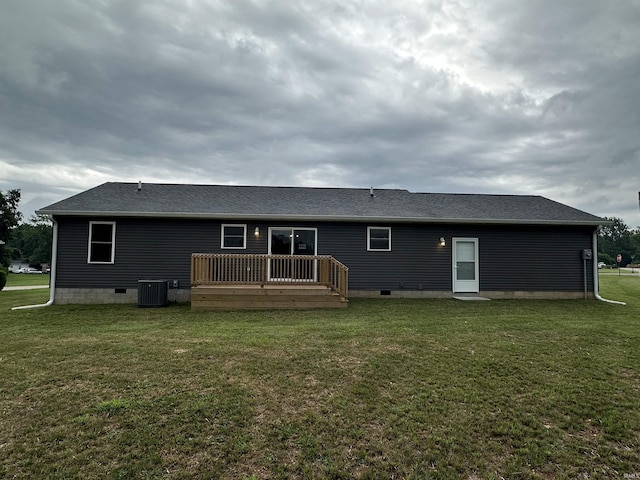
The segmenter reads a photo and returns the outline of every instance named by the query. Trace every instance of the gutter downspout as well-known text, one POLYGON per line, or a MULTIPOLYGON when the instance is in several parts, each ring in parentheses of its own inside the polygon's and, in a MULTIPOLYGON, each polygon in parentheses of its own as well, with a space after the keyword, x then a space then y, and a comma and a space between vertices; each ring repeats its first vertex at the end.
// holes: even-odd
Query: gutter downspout
POLYGON ((597 255, 597 235, 598 229, 596 229, 593 234, 593 269, 594 295, 596 299, 604 302, 621 305, 627 305, 623 302, 605 299, 600 296, 598 290, 598 271, 597 262, 598 264, 597 255))
POLYGON ((14 307, 10 310, 16 310, 27 309, 51 306, 54 302, 55 296, 55 286, 56 276, 57 256, 58 232, 58 222, 52 217, 53 224, 52 241, 52 255, 50 277, 50 298, 46 303, 42 304, 21 306, 14 307))

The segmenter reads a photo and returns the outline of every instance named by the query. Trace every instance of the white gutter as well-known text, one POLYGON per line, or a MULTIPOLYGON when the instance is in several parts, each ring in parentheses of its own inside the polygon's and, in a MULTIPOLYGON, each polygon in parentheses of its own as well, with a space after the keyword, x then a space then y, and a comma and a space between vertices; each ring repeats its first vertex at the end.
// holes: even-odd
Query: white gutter
POLYGON ((627 305, 623 302, 605 299, 600 296, 598 290, 598 278, 599 274, 597 265, 598 261, 597 256, 597 235, 598 229, 596 229, 593 234, 593 243, 592 247, 593 255, 593 273, 594 291, 594 295, 596 299, 604 302, 621 305, 627 305))
POLYGON ((27 309, 51 306, 54 302, 55 296, 55 287, 56 275, 57 255, 58 231, 58 224, 56 220, 52 218, 53 222, 52 257, 51 261, 50 280, 50 298, 46 303, 42 304, 30 305, 13 307, 12 310, 16 310, 27 309))

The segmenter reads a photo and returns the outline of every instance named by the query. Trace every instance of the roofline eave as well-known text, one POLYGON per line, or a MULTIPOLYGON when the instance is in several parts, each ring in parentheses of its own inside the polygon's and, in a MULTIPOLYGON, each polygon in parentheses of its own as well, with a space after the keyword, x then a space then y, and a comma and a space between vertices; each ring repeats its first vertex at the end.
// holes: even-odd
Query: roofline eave
POLYGON ((348 222, 378 222, 401 223, 456 224, 490 224, 519 225, 557 225, 590 226, 610 225, 611 221, 601 220, 578 221, 574 220, 543 220, 521 219, 495 219, 415 217, 354 216, 310 215, 258 214, 201 213, 169 212, 130 212, 108 211, 60 211, 43 209, 36 211, 37 214, 58 216, 107 217, 146 218, 216 219, 227 220, 236 219, 261 221, 268 220, 293 221, 325 221, 348 222))

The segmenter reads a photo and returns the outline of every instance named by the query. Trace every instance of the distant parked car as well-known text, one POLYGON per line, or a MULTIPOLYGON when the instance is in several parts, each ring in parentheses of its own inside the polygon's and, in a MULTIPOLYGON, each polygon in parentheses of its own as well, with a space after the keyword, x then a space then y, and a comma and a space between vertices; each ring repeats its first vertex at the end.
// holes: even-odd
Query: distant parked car
POLYGON ((605 262, 598 262, 597 266, 599 269, 604 268, 607 266, 605 262))
POLYGON ((42 274, 42 271, 38 270, 39 269, 28 267, 30 268, 21 268, 19 272, 19 273, 34 274, 42 274))

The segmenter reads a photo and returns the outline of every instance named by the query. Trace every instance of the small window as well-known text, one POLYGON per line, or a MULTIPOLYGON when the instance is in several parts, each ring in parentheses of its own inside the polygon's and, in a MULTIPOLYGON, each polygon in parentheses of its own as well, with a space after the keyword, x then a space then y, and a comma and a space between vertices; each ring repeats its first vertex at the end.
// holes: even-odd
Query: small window
POLYGON ((109 264, 114 264, 115 248, 115 222, 90 222, 89 227, 89 242, 88 263, 109 264))
POLYGON ((391 227, 368 227, 367 232, 368 251, 391 251, 391 227))
POLYGON ((246 249, 246 233, 247 225, 236 225, 222 224, 222 236, 221 248, 226 249, 246 249))

